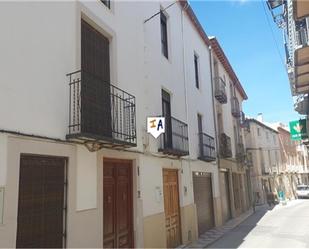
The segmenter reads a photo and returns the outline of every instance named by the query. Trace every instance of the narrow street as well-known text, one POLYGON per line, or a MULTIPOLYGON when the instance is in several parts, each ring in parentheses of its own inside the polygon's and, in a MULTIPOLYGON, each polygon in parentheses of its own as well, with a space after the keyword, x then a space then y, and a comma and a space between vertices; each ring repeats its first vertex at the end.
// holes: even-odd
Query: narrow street
POLYGON ((306 200, 299 200, 293 201, 286 206, 277 205, 274 209, 261 209, 251 216, 238 226, 227 233, 220 239, 208 247, 211 248, 281 248, 309 248, 309 199, 306 200))

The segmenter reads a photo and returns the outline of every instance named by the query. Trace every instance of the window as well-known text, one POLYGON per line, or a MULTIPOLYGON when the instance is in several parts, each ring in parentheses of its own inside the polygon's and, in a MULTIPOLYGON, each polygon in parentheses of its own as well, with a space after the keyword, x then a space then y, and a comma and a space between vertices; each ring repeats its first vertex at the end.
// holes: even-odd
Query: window
POLYGON ((172 138, 171 119, 171 110, 170 95, 169 93, 163 90, 162 91, 162 114, 165 118, 165 120, 166 126, 164 136, 164 147, 167 148, 172 148, 172 138))
POLYGON ((195 75, 195 80, 196 88, 200 89, 199 88, 199 59, 197 55, 195 53, 194 55, 194 59, 195 75))
POLYGON ((266 138, 269 139, 269 135, 267 131, 266 132, 266 138))
POLYGON ((161 33, 161 46, 163 55, 167 58, 168 58, 168 45, 167 28, 167 18, 163 12, 161 10, 160 15, 161 33))
POLYGON ((261 129, 257 128, 257 135, 260 136, 260 130, 261 129))
POLYGON ((247 157, 248 163, 252 165, 253 161, 252 152, 247 152, 247 157))
POLYGON ((202 116, 199 114, 197 114, 198 126, 198 132, 199 134, 203 132, 203 129, 202 126, 203 128, 202 123, 202 116))
POLYGON ((109 8, 110 8, 110 0, 101 0, 102 3, 109 8))
MULTIPOLYGON (((231 81, 230 84, 230 94, 231 100, 234 96, 233 91, 233 87, 231 81)), ((224 78, 224 80, 225 80, 225 79, 224 78)))

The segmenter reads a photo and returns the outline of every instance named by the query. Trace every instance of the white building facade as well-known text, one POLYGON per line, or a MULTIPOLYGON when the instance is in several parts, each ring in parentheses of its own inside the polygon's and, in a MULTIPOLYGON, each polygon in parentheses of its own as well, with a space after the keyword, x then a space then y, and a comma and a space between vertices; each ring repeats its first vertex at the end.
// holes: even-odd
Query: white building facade
POLYGON ((216 122, 218 143, 218 149, 220 180, 220 186, 222 213, 222 220, 225 222, 234 217, 235 217, 248 210, 251 206, 250 176, 246 162, 246 147, 244 139, 244 126, 243 128, 244 114, 242 111, 242 102, 248 98, 239 80, 229 62, 224 52, 216 38, 212 36, 211 40, 213 59, 213 73, 215 97, 216 122))
POLYGON ((279 135, 278 131, 263 123, 260 115, 259 120, 255 119, 246 119, 247 127, 245 135, 247 148, 248 157, 252 163, 252 167, 250 171, 252 184, 253 200, 258 204, 262 204, 267 202, 267 195, 271 193, 277 193, 277 186, 275 183, 275 179, 277 175, 282 167, 281 153, 280 150, 279 135))
POLYGON ((0 186, 5 196, 0 204, 3 208, 3 218, 0 224, 0 247, 173 247, 193 241, 203 232, 222 223, 219 173, 217 163, 216 151, 214 103, 211 70, 210 42, 187 2, 143 2, 73 1, 65 2, 1 3, 0 14, 2 35, 0 64, 4 71, 0 76, 0 131, 0 186), (155 139, 146 132, 146 119, 150 116, 166 116, 166 133, 155 139))

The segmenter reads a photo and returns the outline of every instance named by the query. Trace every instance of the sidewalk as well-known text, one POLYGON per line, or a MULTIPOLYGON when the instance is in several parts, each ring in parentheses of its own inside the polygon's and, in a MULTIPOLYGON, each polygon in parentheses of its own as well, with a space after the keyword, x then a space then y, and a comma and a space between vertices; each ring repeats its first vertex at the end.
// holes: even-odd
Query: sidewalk
MULTIPOLYGON (((212 229, 201 235, 198 240, 193 242, 185 247, 183 248, 205 248, 219 239, 226 233, 237 226, 253 214, 253 210, 251 209, 246 212, 235 218, 230 220, 226 223, 223 226, 212 229)), ((260 206, 256 206, 256 211, 260 210, 261 209, 267 208, 267 205, 262 205, 260 206)))
POLYGON ((302 203, 304 199, 292 199, 290 200, 286 200, 285 202, 281 202, 277 205, 275 206, 274 210, 280 209, 282 208, 286 208, 297 205, 302 203))

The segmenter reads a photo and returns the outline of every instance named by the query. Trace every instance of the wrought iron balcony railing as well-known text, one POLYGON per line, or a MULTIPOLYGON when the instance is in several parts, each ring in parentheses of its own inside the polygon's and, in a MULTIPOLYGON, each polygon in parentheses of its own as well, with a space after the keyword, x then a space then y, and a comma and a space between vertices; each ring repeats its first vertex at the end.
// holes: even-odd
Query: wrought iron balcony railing
POLYGON ((231 111, 233 116, 237 118, 239 118, 241 115, 239 101, 236 97, 232 97, 231 100, 231 111))
POLYGON ((295 100, 294 107, 295 111, 302 115, 308 115, 309 113, 309 101, 308 94, 301 94, 297 96, 295 100))
POLYGON ((188 125, 185 123, 173 117, 165 117, 165 133, 161 137, 161 141, 160 145, 159 152, 163 152, 164 154, 168 154, 176 156, 184 156, 189 154, 188 135, 188 125))
POLYGON ((214 78, 215 88, 215 97, 219 102, 223 104, 227 103, 226 86, 226 84, 221 77, 216 77, 214 78))
POLYGON ((270 173, 270 171, 268 167, 263 163, 261 164, 262 174, 263 175, 269 175, 270 173))
POLYGON ((246 165, 249 167, 253 167, 253 159, 252 152, 246 152, 245 159, 246 165))
POLYGON ((199 133, 199 146, 200 150, 199 159, 209 162, 211 161, 215 161, 216 160, 216 156, 215 143, 214 138, 204 133, 199 133))
POLYGON ((236 146, 236 158, 237 162, 242 163, 244 163, 246 158, 246 155, 244 145, 243 143, 237 143, 236 146))
POLYGON ((221 133, 220 138, 220 156, 223 158, 228 158, 232 157, 231 139, 231 138, 224 133, 221 133))
POLYGON ((246 165, 249 167, 253 167, 253 162, 252 158, 246 158, 246 165))
POLYGON ((303 19, 295 22, 295 27, 296 33, 295 31, 296 45, 296 49, 299 48, 309 45, 308 41, 308 26, 309 26, 307 22, 308 19, 306 18, 303 19))
POLYGON ((248 123, 246 120, 245 113, 242 111, 240 111, 240 127, 243 128, 247 128, 249 124, 248 123))
POLYGON ((119 145, 128 147, 132 146, 136 146, 136 114, 135 97, 117 87, 102 81, 101 79, 89 73, 80 70, 75 72, 68 74, 69 80, 69 126, 67 138, 71 140, 84 141, 94 141, 109 146, 119 145))

